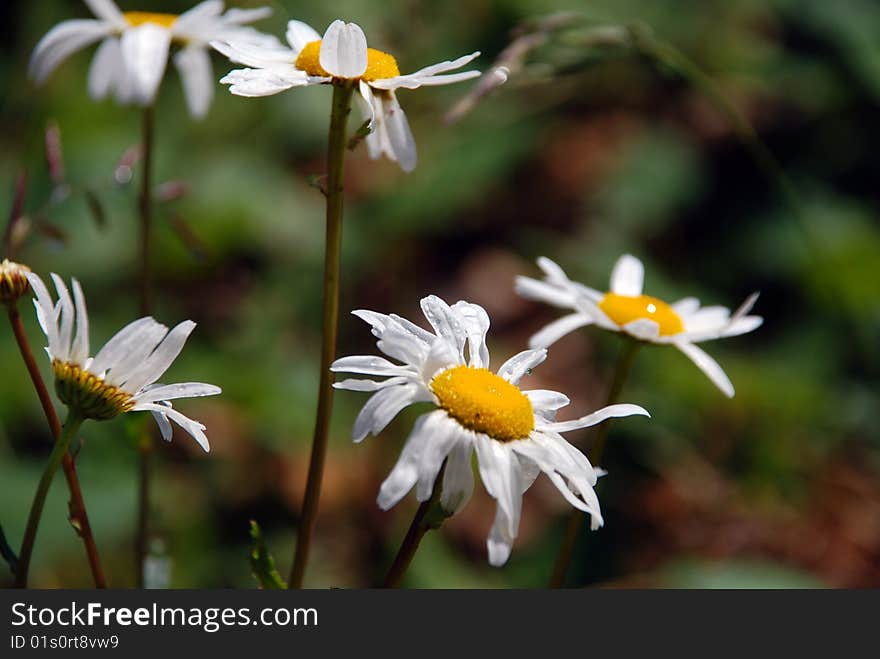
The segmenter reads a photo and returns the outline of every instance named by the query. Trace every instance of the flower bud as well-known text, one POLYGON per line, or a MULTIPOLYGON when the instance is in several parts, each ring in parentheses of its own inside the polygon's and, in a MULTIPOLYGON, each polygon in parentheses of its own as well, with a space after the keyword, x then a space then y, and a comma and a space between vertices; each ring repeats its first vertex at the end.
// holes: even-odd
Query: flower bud
POLYGON ((13 303, 28 292, 29 288, 29 284, 26 274, 31 271, 27 266, 4 259, 0 265, 0 302, 7 304, 13 303))

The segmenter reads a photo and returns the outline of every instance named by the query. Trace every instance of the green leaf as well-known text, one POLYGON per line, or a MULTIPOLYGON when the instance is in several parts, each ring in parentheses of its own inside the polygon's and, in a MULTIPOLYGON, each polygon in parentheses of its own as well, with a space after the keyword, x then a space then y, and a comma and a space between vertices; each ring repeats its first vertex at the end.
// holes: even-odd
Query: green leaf
POLYGON ((274 558, 268 552, 259 527, 256 521, 250 520, 250 535, 252 539, 252 546, 249 559, 253 575, 262 589, 287 589, 287 585, 281 577, 275 566, 274 558))

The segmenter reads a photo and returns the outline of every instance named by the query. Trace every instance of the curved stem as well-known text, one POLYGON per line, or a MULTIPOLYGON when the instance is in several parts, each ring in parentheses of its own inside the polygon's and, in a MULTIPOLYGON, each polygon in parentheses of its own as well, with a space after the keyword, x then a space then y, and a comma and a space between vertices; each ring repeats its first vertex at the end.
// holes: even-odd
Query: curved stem
MULTIPOLYGON (((567 570, 571 561, 578 534, 584 521, 584 513, 574 508, 569 516, 566 528, 548 585, 549 588, 560 588, 564 581, 567 570)), ((639 348, 641 344, 637 341, 624 337, 606 400, 605 406, 614 404, 618 400, 639 348)), ((611 425, 611 421, 606 421, 597 427, 593 444, 589 456, 591 463, 595 466, 601 459, 609 430, 611 425)))
POLYGON ((446 465, 445 461, 435 480, 431 497, 419 506, 389 571, 383 583, 383 588, 397 588, 412 560, 424 535, 431 529, 438 529, 449 515, 440 507, 439 500, 446 465))
MULTIPOLYGON (((152 204, 152 189, 154 138, 154 108, 148 105, 143 111, 142 138, 142 179, 138 202, 138 207, 140 218, 140 269, 139 278, 141 315, 146 316, 152 312, 152 243, 153 239, 152 204)), ((152 448, 152 438, 146 425, 141 431, 139 446, 138 499, 137 529, 135 539, 136 586, 140 588, 144 587, 143 568, 148 551, 149 531, 150 479, 150 467, 152 448)))
POLYGON ((333 399, 332 375, 329 369, 336 355, 337 327, 338 323, 343 209, 343 182, 347 119, 350 112, 354 86, 350 83, 334 83, 333 96, 328 142, 328 170, 326 194, 326 239, 325 248, 323 322, 318 404, 307 483, 301 512, 294 558, 289 584, 289 588, 301 588, 306 567, 317 514, 326 454, 333 399))
MULTIPOLYGON (((96 588, 107 588, 106 580, 87 513, 74 461, 69 452, 65 451, 62 457, 62 466, 70 493, 70 517, 84 543, 90 567, 96 588)), ((28 371, 54 438, 58 442, 62 428, 47 388, 43 380, 28 342, 16 304, 11 302, 8 307, 8 313, 13 332, 22 357, 28 371)))
POLYGON ((15 582, 15 588, 27 588, 28 572, 39 524, 47 495, 52 483, 53 478, 67 451, 72 438, 83 422, 82 418, 71 412, 54 446, 40 481, 32 504, 20 553, 15 582))

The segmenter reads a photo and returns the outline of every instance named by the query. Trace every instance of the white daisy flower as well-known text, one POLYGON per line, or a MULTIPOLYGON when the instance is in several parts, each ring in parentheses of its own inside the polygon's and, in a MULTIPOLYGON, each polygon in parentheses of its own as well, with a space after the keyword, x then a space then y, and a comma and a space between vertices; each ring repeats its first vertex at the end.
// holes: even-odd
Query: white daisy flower
POLYGON ((421 300, 422 311, 434 331, 426 330, 398 316, 360 310, 352 313, 371 325, 380 351, 401 364, 376 356, 354 356, 337 359, 331 370, 375 376, 384 380, 350 379, 334 384, 337 388, 376 393, 367 401, 354 423, 353 439, 357 442, 382 431, 401 410, 416 402, 431 402, 438 408, 419 417, 394 468, 381 487, 377 504, 386 511, 397 503, 415 486, 418 501, 428 500, 445 459, 446 463, 440 502, 446 512, 453 515, 469 500, 474 486, 471 455, 476 450, 480 476, 489 494, 497 500, 497 513, 487 543, 490 564, 497 566, 506 563, 518 530, 522 495, 543 471, 571 505, 591 515, 593 530, 602 525, 599 502, 593 488, 601 472, 559 434, 594 425, 608 418, 649 414, 639 406, 626 404, 612 405, 580 419, 556 422, 556 411, 570 403, 564 394, 546 390, 520 390, 518 381, 546 358, 546 349, 528 350, 513 356, 494 373, 489 370, 489 352, 485 341, 490 318, 481 306, 461 301, 451 307, 434 295, 421 300))
POLYGON ((223 14, 224 4, 223 0, 206 0, 181 15, 133 11, 123 13, 112 0, 84 0, 97 18, 67 20, 57 25, 40 40, 32 56, 29 69, 31 77, 40 85, 59 64, 69 56, 97 41, 103 40, 93 59, 88 80, 89 94, 96 100, 102 100, 112 94, 121 104, 152 105, 165 71, 172 42, 182 46, 174 57, 174 63, 180 73, 188 106, 193 117, 202 118, 207 112, 214 95, 214 78, 207 44, 216 39, 233 39, 239 42, 267 46, 280 45, 276 39, 243 25, 271 15, 269 7, 248 10, 232 9, 223 14))
POLYGON ((35 273, 27 273, 28 280, 36 296, 35 305, 39 323, 48 339, 47 350, 55 377, 56 392, 63 403, 86 419, 105 420, 131 411, 150 411, 158 423, 163 439, 172 440, 172 420, 193 437, 206 453, 210 449, 204 425, 172 408, 171 399, 218 395, 222 389, 213 385, 195 382, 164 385, 156 382, 178 356, 195 325, 192 321, 184 321, 171 330, 149 317, 140 318, 116 333, 94 357, 89 356, 89 323, 84 295, 77 280, 72 278, 73 298, 60 276, 51 274, 59 299, 54 305, 44 282, 35 273))
POLYGON ((604 293, 570 280, 559 266, 543 256, 536 261, 546 277, 542 281, 522 276, 516 278, 516 290, 522 296, 572 310, 571 314, 562 317, 535 334, 530 341, 531 347, 547 347, 578 328, 593 324, 608 330, 625 333, 640 341, 675 346, 696 364, 727 397, 734 397, 734 387, 719 364, 695 344, 699 342, 744 334, 757 328, 764 322, 760 316, 748 315, 758 297, 757 293, 750 295, 732 315, 727 308, 719 306, 701 307, 698 298, 688 297, 671 304, 643 293, 644 267, 640 260, 630 255, 622 255, 612 270, 609 292, 604 293))
POLYGON ((464 66, 480 55, 478 51, 456 59, 435 64, 406 75, 401 75, 395 58, 390 54, 368 47, 365 35, 357 24, 336 20, 327 29, 323 37, 302 21, 289 21, 286 35, 290 48, 269 48, 227 39, 211 44, 233 62, 252 67, 231 72, 220 81, 231 86, 229 91, 240 96, 253 97, 272 95, 294 87, 331 83, 335 80, 357 83, 359 105, 372 130, 366 138, 370 156, 375 159, 383 155, 398 163, 404 171, 413 171, 417 162, 416 146, 407 119, 396 98, 396 89, 451 84, 480 76, 478 70, 442 75, 464 66))

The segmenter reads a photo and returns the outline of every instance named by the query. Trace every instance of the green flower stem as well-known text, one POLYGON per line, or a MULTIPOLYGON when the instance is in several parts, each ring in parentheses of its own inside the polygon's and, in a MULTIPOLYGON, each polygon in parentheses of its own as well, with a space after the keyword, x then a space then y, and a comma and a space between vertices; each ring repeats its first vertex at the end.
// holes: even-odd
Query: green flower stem
MULTIPOLYGON (((140 299, 140 312, 142 316, 150 315, 152 309, 153 293, 152 254, 153 230, 153 203, 152 188, 154 149, 154 106, 147 106, 143 112, 142 135, 142 179, 138 202, 138 207, 140 218, 140 270, 139 277, 140 299)), ((149 535, 150 481, 153 442, 148 426, 144 425, 141 429, 138 443, 139 455, 138 482, 138 502, 137 525, 135 540, 135 582, 138 588, 144 588, 144 564, 148 553, 149 535)))
POLYGON ((328 145, 328 170, 326 190, 326 233, 324 275, 323 323, 318 404, 307 483, 299 523, 296 546, 289 584, 289 588, 301 588, 308 559, 311 541, 316 521, 326 454, 333 399, 332 375, 329 369, 336 356, 337 331, 339 311, 340 273, 343 209, 343 182, 347 119, 350 113, 354 87, 352 82, 334 82, 328 145))
MULTIPOLYGON (((548 586, 550 588, 560 588, 563 584, 567 570, 571 561, 578 534, 584 521, 584 513, 574 508, 569 517, 563 539, 560 546, 548 586)), ((605 406, 615 404, 618 400, 641 343, 628 337, 622 337, 623 342, 608 392, 605 406)), ((611 424, 610 419, 597 426, 594 441, 589 456, 591 462, 595 467, 602 457, 606 440, 611 424)))
POLYGON ((52 483, 53 478, 67 451, 72 439, 84 420, 71 410, 56 442, 40 481, 32 504, 20 553, 15 582, 16 588, 27 588, 28 572, 39 524, 47 495, 52 483))
POLYGON ((446 463, 445 461, 435 480, 431 497, 426 501, 420 504, 383 584, 384 588, 394 588, 398 587, 416 552, 423 537, 429 530, 438 529, 449 516, 439 503, 446 463))
MULTIPOLYGON (((70 517, 84 543, 90 567, 96 588, 107 588, 106 581, 87 513, 74 461, 69 452, 65 451, 62 457, 62 466, 70 493, 70 517)), ((43 380, 28 342, 16 303, 8 304, 8 314, 16 341, 37 394, 56 443, 61 435, 62 428, 48 390, 43 380)))

